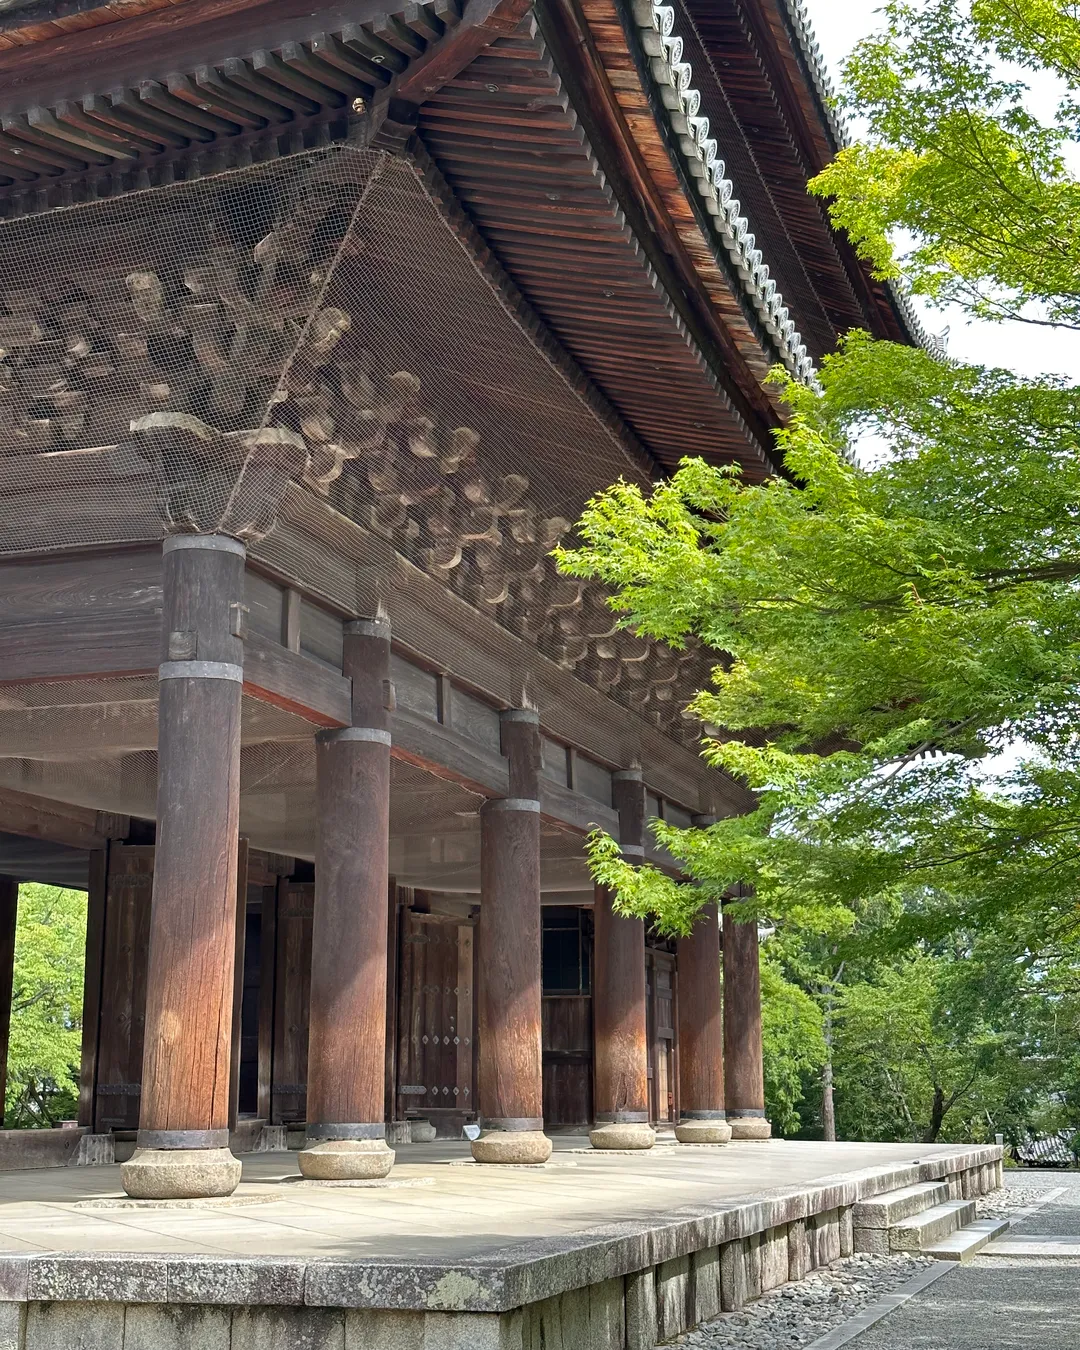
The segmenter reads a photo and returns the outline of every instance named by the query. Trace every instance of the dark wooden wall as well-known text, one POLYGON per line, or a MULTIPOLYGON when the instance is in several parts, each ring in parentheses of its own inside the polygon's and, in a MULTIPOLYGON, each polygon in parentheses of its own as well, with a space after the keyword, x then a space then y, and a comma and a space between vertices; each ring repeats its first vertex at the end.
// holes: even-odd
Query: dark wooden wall
POLYGON ((87 985, 100 991, 83 1012, 92 1018, 89 1028, 84 1021, 84 1047, 79 1120, 97 1132, 137 1129, 139 1120, 151 901, 155 850, 153 846, 110 843, 104 857, 103 873, 93 876, 88 908, 87 985))
POLYGON ((543 913, 544 942, 542 1020, 544 1115, 546 1128, 557 1131, 586 1128, 593 1120, 593 1012, 591 990, 592 941, 592 913, 583 907, 546 907, 543 913))
POLYGON ((558 1130, 589 1126, 593 1113, 592 1090, 593 1039, 592 1020, 592 999, 590 994, 544 995, 542 1005, 544 1118, 546 1128, 558 1130))
POLYGON ((655 1122, 674 1122, 678 1117, 678 1102, 676 986, 676 960, 674 955, 647 947, 646 954, 647 998, 647 1028, 649 1052, 649 1075, 650 1117, 655 1122))
POLYGON ((300 1123, 306 1118, 307 1063, 314 883, 283 880, 278 885, 275 944, 276 954, 273 1047, 271 1078, 271 1122, 277 1124, 300 1123))
POLYGON ((426 1117, 449 1132, 476 1113, 475 981, 475 925, 439 915, 403 908, 399 932, 401 937, 395 1118, 426 1117))

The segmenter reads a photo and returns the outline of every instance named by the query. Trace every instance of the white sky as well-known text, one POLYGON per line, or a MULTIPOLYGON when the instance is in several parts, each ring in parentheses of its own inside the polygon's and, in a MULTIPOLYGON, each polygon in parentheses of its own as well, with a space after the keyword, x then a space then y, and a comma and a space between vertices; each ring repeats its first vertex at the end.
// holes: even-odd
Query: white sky
MULTIPOLYGON (((947 326, 949 355, 975 363, 1005 366, 1029 376, 1058 371, 1080 381, 1080 333, 1016 323, 996 324, 970 321, 964 313, 920 307, 920 314, 928 331, 939 335, 947 326)), ((876 0, 803 0, 835 82, 839 88, 841 63, 856 42, 882 26, 876 0)), ((1052 80, 1033 84, 1033 95, 1038 104, 1056 102, 1052 80)))

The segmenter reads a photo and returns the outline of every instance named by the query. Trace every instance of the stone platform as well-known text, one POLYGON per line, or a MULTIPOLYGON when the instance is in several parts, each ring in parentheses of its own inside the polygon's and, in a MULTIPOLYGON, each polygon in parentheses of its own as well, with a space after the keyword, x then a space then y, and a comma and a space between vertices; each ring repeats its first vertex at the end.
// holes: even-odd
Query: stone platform
POLYGON ((641 1350, 850 1251, 854 1202, 921 1181, 946 1179, 957 1194, 976 1195, 999 1184, 999 1147, 769 1142, 707 1147, 662 1142, 648 1154, 618 1155, 582 1151, 584 1138, 558 1137, 552 1161, 541 1170, 471 1164, 467 1142, 401 1146, 389 1181, 360 1187, 304 1185, 292 1153, 247 1156, 240 1189, 226 1201, 140 1203, 123 1199, 117 1168, 57 1169, 0 1176, 0 1350, 280 1350, 641 1350))

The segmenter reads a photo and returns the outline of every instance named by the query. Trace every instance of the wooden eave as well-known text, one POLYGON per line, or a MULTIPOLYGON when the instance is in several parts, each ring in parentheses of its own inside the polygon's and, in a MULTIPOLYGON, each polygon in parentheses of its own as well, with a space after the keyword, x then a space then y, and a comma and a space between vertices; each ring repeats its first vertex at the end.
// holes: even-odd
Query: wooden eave
POLYGON ((567 78, 573 78, 584 95, 577 106, 581 117, 595 120, 596 147, 599 158, 613 157, 612 176, 619 174, 645 208, 653 236, 664 251, 688 301, 696 301, 700 314, 716 316, 726 333, 726 363, 731 374, 767 418, 771 396, 761 392, 763 379, 782 356, 749 308, 731 264, 711 239, 707 218, 676 147, 667 115, 650 86, 645 53, 634 46, 633 19, 618 0, 551 0, 543 0, 544 35, 554 45, 560 35, 559 54, 567 78))
POLYGON ((0 210, 18 215, 202 176, 351 137, 363 140, 378 115, 385 127, 402 115, 404 139, 413 123, 494 256, 558 340, 654 457, 670 469, 687 453, 740 464, 755 479, 776 470, 772 431, 780 419, 760 383, 776 355, 765 350, 738 296, 738 284, 700 250, 684 189, 668 162, 662 190, 628 130, 602 68, 594 68, 572 97, 523 0, 440 0, 383 16, 357 6, 362 21, 343 25, 340 9, 301 14, 296 0, 240 8, 236 0, 211 0, 203 6, 178 5, 0 54, 0 78, 9 71, 0 100, 0 210), (594 97, 605 102, 602 161, 595 155, 580 112, 594 97), (372 64, 371 52, 382 49, 394 58, 382 67, 372 64))
POLYGON ((584 114, 585 97, 567 88, 560 61, 530 17, 511 38, 499 39, 420 108, 417 128, 420 139, 496 258, 555 336, 662 464, 672 469, 685 454, 703 454, 718 462, 740 461, 755 479, 775 470, 770 430, 778 420, 760 385, 770 363, 757 342, 740 348, 728 322, 743 321, 729 284, 718 295, 723 311, 703 289, 643 163, 618 164, 597 155, 584 114), (628 173, 650 198, 654 213, 646 218, 626 180, 628 173))
POLYGON ((752 145, 767 146, 768 188, 793 237, 799 239, 801 259, 809 263, 817 301, 838 333, 859 325, 877 337, 902 342, 918 340, 892 289, 873 277, 868 264, 859 259, 846 233, 831 226, 824 203, 808 195, 805 185, 831 162, 842 145, 836 120, 826 103, 816 56, 806 49, 809 31, 797 32, 792 15, 801 0, 681 0, 713 62, 713 71, 752 145))

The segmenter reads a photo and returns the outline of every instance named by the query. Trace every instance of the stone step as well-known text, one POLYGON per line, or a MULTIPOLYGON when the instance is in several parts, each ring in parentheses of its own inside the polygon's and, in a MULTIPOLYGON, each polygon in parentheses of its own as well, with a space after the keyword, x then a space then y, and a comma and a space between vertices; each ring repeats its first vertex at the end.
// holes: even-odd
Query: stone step
POLYGON ((931 1246, 922 1248, 923 1253, 937 1260, 952 1261, 963 1263, 969 1260, 1009 1228, 1009 1221, 998 1219, 980 1219, 968 1224, 931 1246))
POLYGON ((908 1218, 950 1199, 948 1183, 942 1182, 932 1182, 912 1185, 856 1203, 853 1208, 853 1221, 855 1228, 885 1229, 890 1228, 908 1218))
POLYGON ((889 1233, 890 1250, 895 1251, 920 1251, 939 1242, 950 1234, 974 1221, 976 1216, 976 1204, 974 1200, 949 1200, 909 1218, 890 1228, 889 1233))

